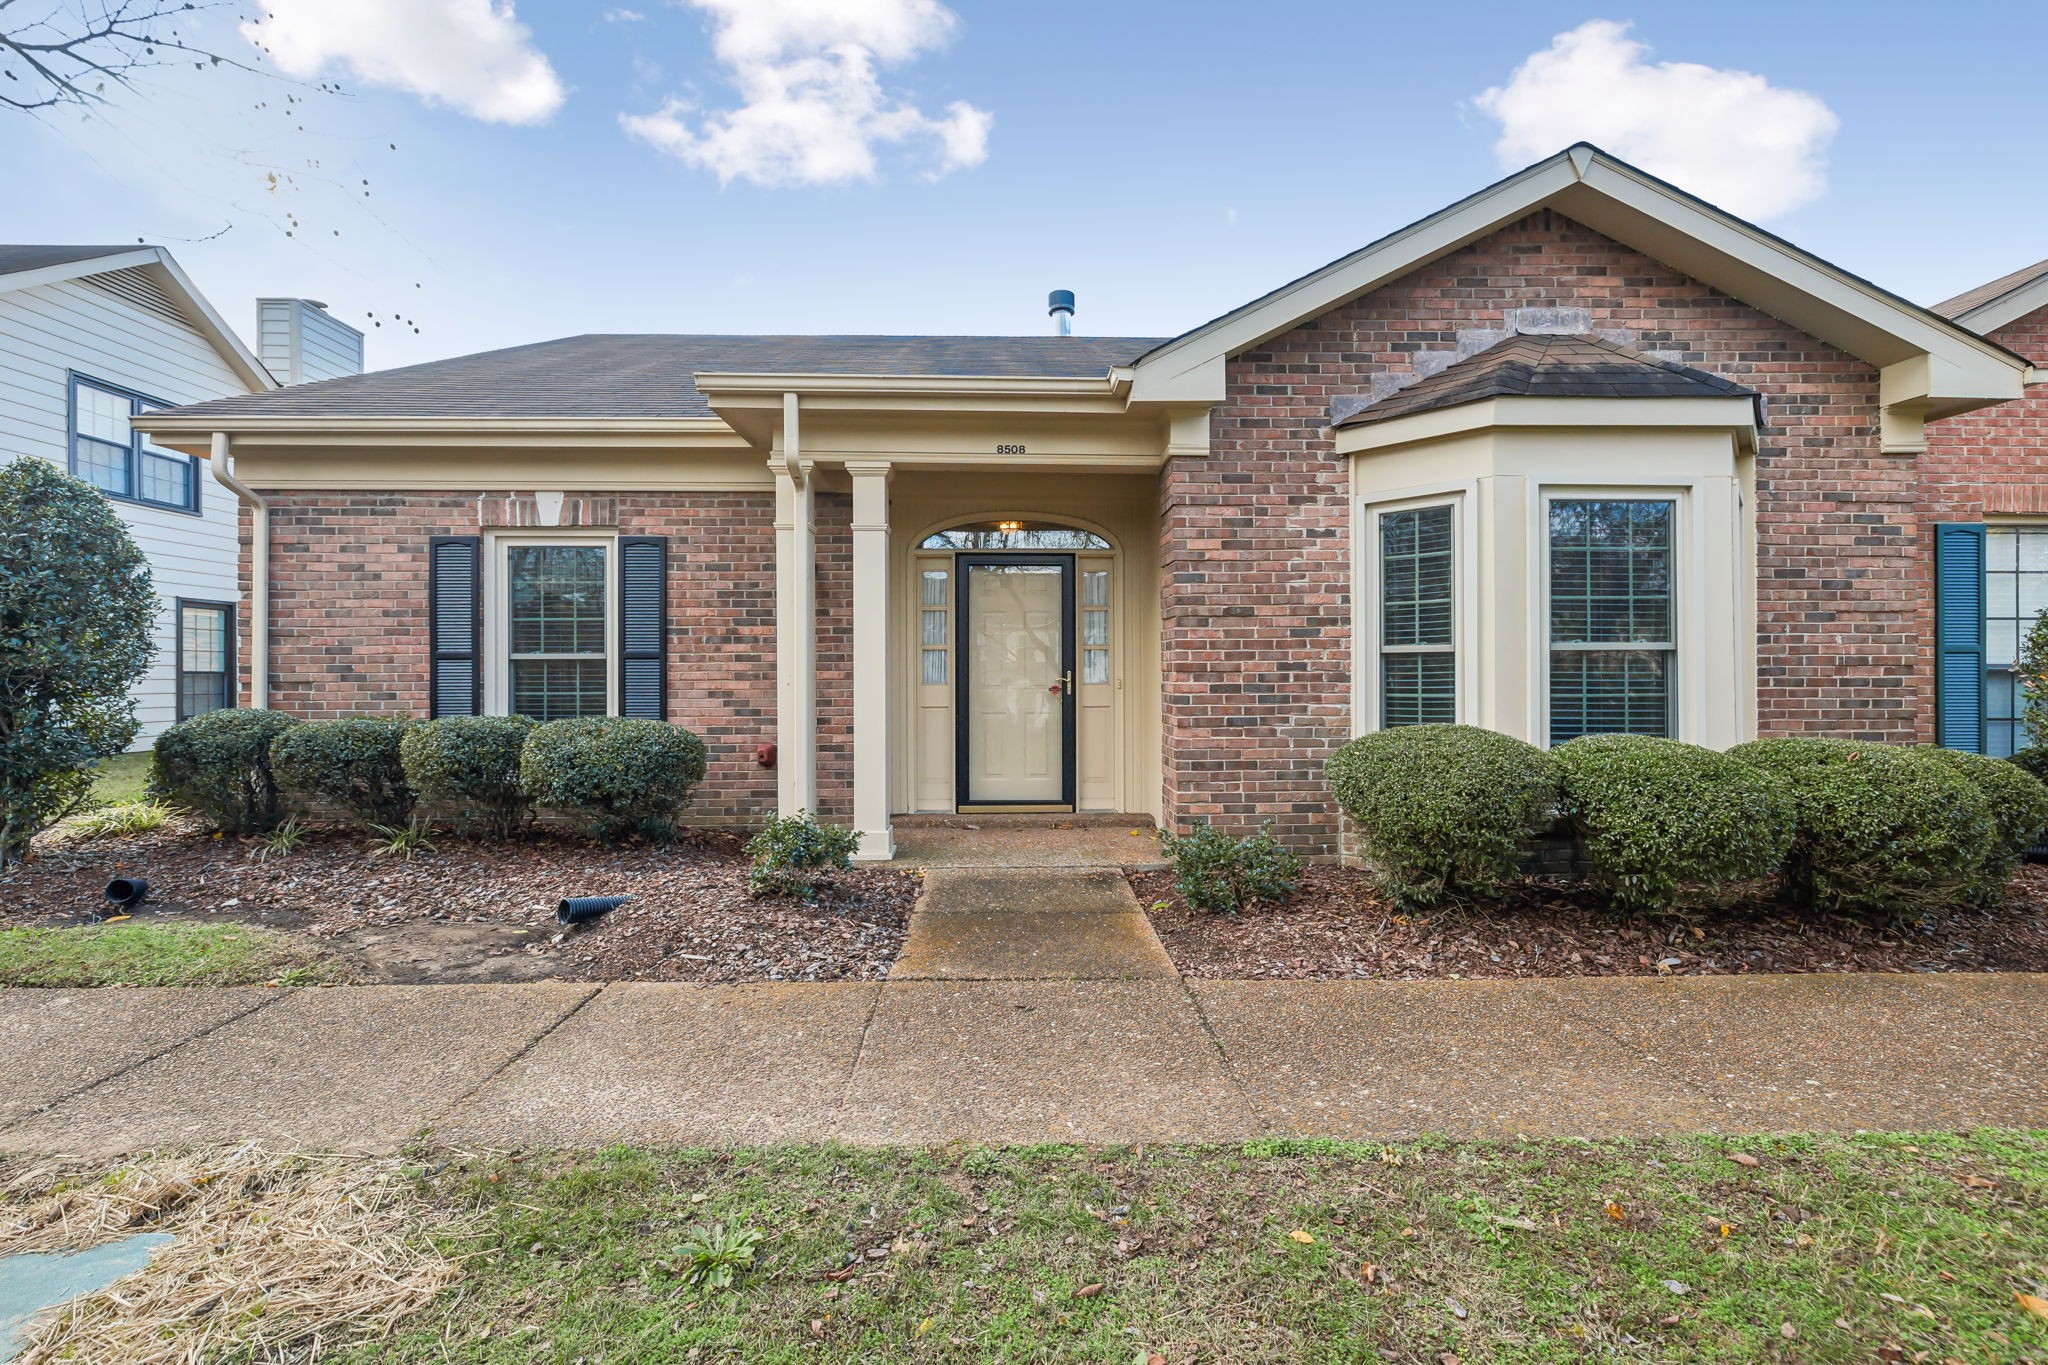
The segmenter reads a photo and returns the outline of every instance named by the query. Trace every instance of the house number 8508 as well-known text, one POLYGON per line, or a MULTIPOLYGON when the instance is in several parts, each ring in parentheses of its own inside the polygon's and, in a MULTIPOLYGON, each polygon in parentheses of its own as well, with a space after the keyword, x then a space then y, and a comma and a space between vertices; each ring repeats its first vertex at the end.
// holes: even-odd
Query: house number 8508
POLYGON ((1027 447, 1023 444, 998 444, 995 448, 996 455, 1024 455, 1027 447))

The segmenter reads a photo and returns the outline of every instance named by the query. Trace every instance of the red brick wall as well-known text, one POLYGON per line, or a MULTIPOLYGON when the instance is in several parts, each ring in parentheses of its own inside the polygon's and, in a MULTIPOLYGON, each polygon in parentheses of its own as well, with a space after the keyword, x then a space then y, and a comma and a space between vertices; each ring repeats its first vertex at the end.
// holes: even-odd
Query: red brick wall
MULTIPOLYGON (((429 536, 479 532, 477 492, 271 492, 272 707, 307 718, 367 714, 428 714, 427 545, 429 536)), ((765 492, 601 495, 616 507, 619 531, 669 537, 669 718, 699 734, 711 752, 707 777, 692 800, 694 820, 749 823, 776 805, 776 774, 754 763, 755 745, 775 739, 773 498, 765 492)), ((843 818, 850 784, 847 725, 850 708, 849 667, 843 640, 820 638, 820 725, 835 737, 819 759, 827 813, 843 818)), ((845 499, 820 499, 821 608, 843 616, 848 548, 845 499)))
MULTIPOLYGON (((1939 519, 1966 520, 2002 515, 2048 515, 2048 386, 2037 386, 2024 398, 1927 425, 1928 452, 1920 459, 1931 505, 1939 519)), ((2035 365, 2048 366, 2048 308, 2040 309, 1991 333, 1989 338, 2030 359, 2035 365)))
POLYGON ((1931 633, 1931 571, 1921 549, 1914 462, 1879 454, 1877 372, 1850 356, 1575 223, 1544 211, 1232 360, 1227 400, 1213 411, 1209 457, 1176 460, 1161 474, 1165 817, 1177 827, 1196 817, 1244 828, 1270 817, 1304 851, 1336 852, 1337 823, 1321 774, 1322 761, 1348 736, 1351 636, 1345 463, 1322 434, 1332 396, 1368 392, 1374 372, 1407 366, 1412 352, 1451 348, 1460 329, 1498 327, 1509 307, 1587 307, 1597 328, 1630 328, 1643 348, 1680 352, 1687 362, 1763 390, 1768 404, 1758 463, 1760 718, 1763 730, 1831 732, 1906 741, 1931 735, 1930 672, 1921 644, 1931 633))

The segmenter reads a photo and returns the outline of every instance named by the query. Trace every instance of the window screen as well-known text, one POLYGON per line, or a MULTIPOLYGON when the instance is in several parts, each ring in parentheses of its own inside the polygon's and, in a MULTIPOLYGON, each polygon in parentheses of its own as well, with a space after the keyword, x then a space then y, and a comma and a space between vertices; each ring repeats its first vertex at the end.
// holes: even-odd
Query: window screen
POLYGON ((608 715, 609 660, 607 655, 606 550, 601 546, 528 546, 511 546, 507 552, 509 664, 512 712, 542 721, 608 715))
POLYGON ((1583 734, 1620 732, 1664 736, 1670 732, 1671 665, 1673 656, 1672 529, 1675 505, 1667 500, 1557 500, 1549 504, 1549 739, 1554 745, 1583 734))
POLYGON ((1380 727, 1385 728, 1426 723, 1450 723, 1456 719, 1454 507, 1445 505, 1380 513, 1380 727))

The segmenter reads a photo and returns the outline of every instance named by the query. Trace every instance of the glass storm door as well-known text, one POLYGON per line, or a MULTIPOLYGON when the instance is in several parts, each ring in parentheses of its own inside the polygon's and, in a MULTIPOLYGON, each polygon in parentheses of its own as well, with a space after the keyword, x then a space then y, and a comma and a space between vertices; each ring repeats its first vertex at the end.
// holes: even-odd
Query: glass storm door
POLYGON ((1075 738, 1073 697, 1074 559, 1070 554, 959 555, 958 562, 960 600, 956 714, 956 783, 958 805, 1073 807, 1075 738))

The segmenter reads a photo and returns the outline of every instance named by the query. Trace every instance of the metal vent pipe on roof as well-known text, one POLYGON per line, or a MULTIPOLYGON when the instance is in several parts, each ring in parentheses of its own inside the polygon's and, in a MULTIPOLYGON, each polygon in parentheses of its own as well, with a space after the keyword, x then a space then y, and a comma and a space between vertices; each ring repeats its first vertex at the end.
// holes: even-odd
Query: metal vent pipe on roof
POLYGON ((1075 311, 1075 296, 1073 290, 1052 290, 1048 296, 1048 314, 1054 319, 1055 335, 1069 337, 1072 333, 1072 318, 1075 311))

